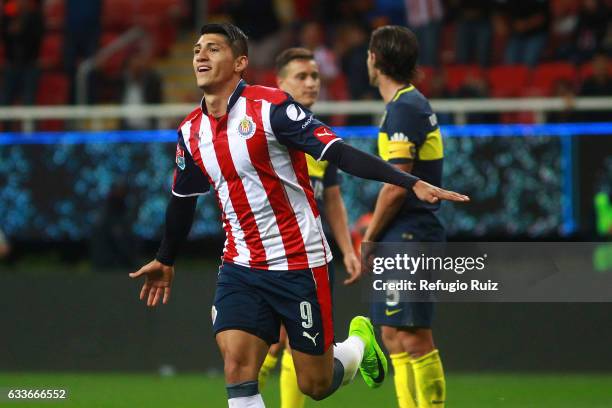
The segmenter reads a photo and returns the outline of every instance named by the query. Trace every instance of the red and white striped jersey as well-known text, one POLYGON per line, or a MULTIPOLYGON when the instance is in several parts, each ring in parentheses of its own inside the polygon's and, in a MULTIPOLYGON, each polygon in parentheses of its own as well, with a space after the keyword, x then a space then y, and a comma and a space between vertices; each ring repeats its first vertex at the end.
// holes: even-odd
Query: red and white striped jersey
POLYGON ((204 194, 213 186, 217 199, 226 236, 223 259, 244 266, 262 269, 279 270, 307 269, 323 265, 331 261, 332 255, 324 235, 318 210, 308 174, 305 153, 320 159, 328 147, 339 139, 329 128, 313 117, 311 113, 285 93, 277 89, 258 86, 250 86, 241 80, 229 101, 226 115, 217 119, 206 114, 204 102, 184 120, 179 129, 174 180, 172 191, 174 195, 181 197, 204 194))

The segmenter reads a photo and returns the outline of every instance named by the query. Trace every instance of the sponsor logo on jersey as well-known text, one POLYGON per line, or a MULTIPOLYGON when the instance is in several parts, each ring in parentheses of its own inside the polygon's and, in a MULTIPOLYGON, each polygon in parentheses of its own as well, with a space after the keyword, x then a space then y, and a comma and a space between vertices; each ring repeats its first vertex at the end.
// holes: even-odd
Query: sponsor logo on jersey
POLYGON ((176 155, 176 162, 177 166, 180 170, 184 170, 186 165, 185 162, 184 150, 178 145, 177 144, 176 155))
POLYGON ((287 117, 291 120, 296 122, 301 121, 306 117, 306 114, 302 108, 295 104, 290 104, 292 105, 287 106, 286 111, 287 117))
POLYGON ((437 126, 438 122, 437 121, 437 116, 434 114, 433 114, 429 116, 429 120, 432 127, 433 127, 437 126))
POLYGON ((311 114, 304 124, 302 124, 301 128, 304 129, 311 123, 313 119, 313 115, 311 114))
POLYGON ((395 132, 389 139, 389 141, 394 142, 409 142, 409 138, 401 132, 395 132))
POLYGON ((385 309, 385 315, 389 317, 390 317, 402 311, 402 309, 397 309, 393 310, 385 309))
POLYGON ((326 144, 330 142, 332 140, 337 138, 337 137, 329 128, 325 126, 321 126, 321 127, 316 128, 313 133, 314 133, 314 136, 318 138, 322 143, 326 144))
POLYGON ((243 139, 248 139, 250 138, 255 134, 256 126, 251 117, 247 116, 246 116, 239 122, 238 127, 238 132, 243 139))

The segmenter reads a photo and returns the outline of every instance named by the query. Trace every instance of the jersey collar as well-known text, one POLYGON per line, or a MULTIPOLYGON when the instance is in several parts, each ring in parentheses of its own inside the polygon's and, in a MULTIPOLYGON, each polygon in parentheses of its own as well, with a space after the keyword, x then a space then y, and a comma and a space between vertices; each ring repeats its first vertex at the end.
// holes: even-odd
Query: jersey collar
MULTIPOLYGON (((230 96, 228 100, 227 114, 232 108, 235 104, 241 95, 244 89, 248 85, 244 79, 241 79, 236 86, 236 87, 230 96)), ((206 108, 205 101, 204 97, 202 97, 200 105, 202 112, 206 115, 208 114, 206 108)))
POLYGON ((398 89, 395 94, 393 98, 392 97, 392 102, 395 102, 402 94, 413 91, 415 89, 413 85, 411 84, 403 88, 398 89))

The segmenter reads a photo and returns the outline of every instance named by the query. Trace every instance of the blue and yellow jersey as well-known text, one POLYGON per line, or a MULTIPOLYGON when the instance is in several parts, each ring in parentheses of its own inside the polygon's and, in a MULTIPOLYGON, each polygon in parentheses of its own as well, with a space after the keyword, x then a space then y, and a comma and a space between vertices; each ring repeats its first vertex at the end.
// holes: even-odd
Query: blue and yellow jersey
POLYGON ((313 189, 317 205, 321 214, 324 214, 323 196, 325 189, 339 184, 337 173, 338 168, 334 165, 326 161, 318 161, 308 154, 306 156, 309 176, 313 189))
MULTIPOLYGON (((386 110, 380 128, 378 140, 378 147, 380 158, 393 164, 413 163, 412 174, 435 186, 441 186, 443 162, 443 142, 436 116, 433 112, 428 101, 414 86, 411 85, 398 91, 391 101, 386 106, 386 110)), ((438 209, 439 203, 431 204, 420 201, 412 194, 408 194, 401 212, 403 214, 412 212, 416 210, 427 210, 434 211, 438 209)))

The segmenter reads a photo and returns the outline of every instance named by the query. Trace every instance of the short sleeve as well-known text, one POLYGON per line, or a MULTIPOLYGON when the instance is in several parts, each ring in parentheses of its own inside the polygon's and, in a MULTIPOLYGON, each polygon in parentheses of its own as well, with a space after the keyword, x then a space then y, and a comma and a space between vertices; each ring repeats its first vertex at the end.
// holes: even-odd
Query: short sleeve
POLYGON ((334 165, 330 163, 326 168, 325 171, 323 178, 323 184, 324 188, 332 187, 337 185, 341 183, 339 183, 338 172, 338 168, 334 165))
POLYGON ((198 167, 186 146, 180 130, 176 149, 175 160, 176 166, 174 172, 174 176, 172 189, 172 193, 176 196, 182 197, 197 196, 207 193, 210 189, 210 185, 207 178, 202 169, 198 167))
POLYGON ((270 123, 273 132, 278 141, 282 144, 304 152, 310 155, 318 161, 320 160, 329 146, 340 139, 328 126, 316 119, 312 113, 306 108, 289 97, 286 101, 277 105, 272 105, 270 111, 270 123))
POLYGON ((383 142, 379 144, 380 154, 386 160, 391 163, 396 164, 407 163, 416 159, 418 149, 424 142, 427 135, 437 127, 435 117, 430 109, 419 109, 408 104, 400 103, 396 103, 389 106, 383 125, 381 129, 382 133, 381 137, 386 138, 383 142))

